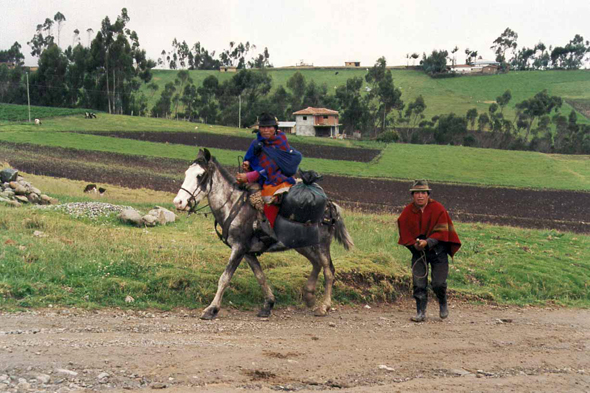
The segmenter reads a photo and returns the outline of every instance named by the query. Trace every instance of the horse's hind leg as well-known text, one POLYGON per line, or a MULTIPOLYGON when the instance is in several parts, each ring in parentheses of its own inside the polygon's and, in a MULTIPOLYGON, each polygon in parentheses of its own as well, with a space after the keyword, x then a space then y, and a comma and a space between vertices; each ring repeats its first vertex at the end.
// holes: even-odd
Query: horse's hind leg
POLYGON ((317 247, 308 248, 297 250, 311 262, 312 266, 312 270, 305 285, 303 289, 303 297, 307 307, 313 307, 315 304, 315 293, 318 277, 321 270, 321 266, 319 258, 317 258, 317 252, 314 252, 317 247))
MULTIPOLYGON (((304 292, 303 296, 307 306, 312 308, 315 304, 315 293, 318 277, 323 265, 321 248, 318 246, 314 246, 306 248, 296 250, 304 256, 311 262, 312 266, 312 270, 304 287, 304 292)), ((321 315, 325 315, 325 311, 323 314, 320 312, 321 315)), ((319 312, 316 310, 316 314, 319 312)))
POLYGON ((263 306, 257 315, 259 317, 269 317, 275 302, 275 298, 273 293, 266 281, 266 279, 260 264, 257 258, 252 254, 246 254, 245 258, 254 274, 264 293, 265 300, 263 306))
POLYGON ((333 286, 335 279, 335 271, 334 266, 331 259, 330 252, 329 248, 320 247, 318 252, 321 263, 323 268, 325 284, 324 282, 324 297, 322 303, 316 308, 315 313, 316 316, 323 316, 327 315, 331 307, 332 293, 333 286))
POLYGON ((218 283, 218 288, 215 297, 211 303, 203 312, 200 319, 209 320, 214 319, 217 315, 220 309, 223 295, 229 284, 232 277, 244 256, 243 250, 235 248, 237 249, 232 249, 232 252, 226 268, 220 277, 218 283))

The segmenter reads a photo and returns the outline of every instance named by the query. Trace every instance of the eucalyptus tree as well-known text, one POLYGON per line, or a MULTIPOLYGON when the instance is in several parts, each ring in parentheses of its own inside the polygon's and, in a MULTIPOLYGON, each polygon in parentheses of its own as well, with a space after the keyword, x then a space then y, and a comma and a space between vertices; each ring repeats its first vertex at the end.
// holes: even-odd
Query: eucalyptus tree
POLYGON ((45 23, 36 25, 36 31, 32 39, 26 43, 31 47, 31 55, 37 57, 41 55, 44 50, 54 43, 54 37, 52 33, 53 20, 46 18, 45 23))
POLYGON ((121 13, 113 24, 107 16, 102 22, 100 30, 91 44, 91 54, 93 58, 93 72, 100 76, 100 88, 104 87, 106 91, 108 113, 123 113, 126 109, 123 104, 129 100, 128 96, 138 90, 140 84, 132 82, 135 78, 147 83, 152 79, 151 70, 155 65, 154 61, 147 59, 145 50, 140 49, 139 40, 136 32, 126 27, 130 20, 126 8, 122 8, 121 13))
POLYGON ((54 16, 53 20, 58 26, 57 31, 58 29, 58 46, 60 46, 60 37, 63 26, 62 26, 66 20, 65 16, 60 12, 58 11, 54 16))
POLYGON ((506 28, 502 34, 493 41, 493 45, 489 48, 495 51, 496 57, 496 61, 501 63, 504 67, 507 64, 506 53, 509 49, 513 51, 517 48, 518 44, 517 45, 518 34, 510 28, 506 28))
POLYGON ((525 140, 527 140, 532 127, 535 121, 543 116, 550 115, 555 110, 557 112, 562 105, 563 101, 561 97, 548 95, 547 90, 543 90, 531 98, 518 103, 516 106, 518 112, 517 115, 521 123, 518 128, 526 128, 525 140))
POLYGON ((369 84, 370 90, 366 95, 373 120, 374 130, 376 130, 379 122, 381 123, 381 132, 385 131, 387 115, 393 110, 399 110, 403 109, 404 105, 401 99, 401 90, 394 86, 391 70, 387 69, 386 59, 383 56, 376 61, 374 66, 370 68, 365 77, 365 81, 369 84))

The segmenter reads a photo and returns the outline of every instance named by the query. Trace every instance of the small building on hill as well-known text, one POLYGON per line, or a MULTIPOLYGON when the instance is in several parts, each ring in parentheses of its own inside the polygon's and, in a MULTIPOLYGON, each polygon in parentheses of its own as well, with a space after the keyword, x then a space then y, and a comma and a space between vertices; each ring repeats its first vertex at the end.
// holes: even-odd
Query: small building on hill
POLYGON ((348 61, 346 62, 345 63, 345 67, 360 67, 361 65, 361 63, 356 61, 348 61))
POLYGON ((309 107, 293 113, 296 119, 296 135, 307 136, 330 137, 334 138, 339 137, 339 115, 338 111, 325 108, 319 108, 309 107))
POLYGON ((221 72, 237 72, 237 67, 233 66, 221 66, 219 70, 221 72))
POLYGON ((470 64, 454 65, 449 68, 450 71, 460 74, 495 74, 499 71, 500 67, 500 63, 493 61, 480 60, 470 64))

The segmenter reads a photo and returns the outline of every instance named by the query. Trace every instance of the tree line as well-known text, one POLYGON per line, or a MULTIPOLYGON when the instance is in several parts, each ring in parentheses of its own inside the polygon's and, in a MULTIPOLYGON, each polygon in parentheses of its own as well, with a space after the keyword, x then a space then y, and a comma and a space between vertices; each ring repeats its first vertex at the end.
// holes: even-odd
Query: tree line
MULTIPOLYGON (((576 70, 582 68, 585 61, 590 61, 590 41, 585 40, 583 36, 577 34, 566 44, 562 46, 547 46, 541 41, 531 48, 523 46, 518 50, 518 33, 507 27, 493 42, 490 48, 495 52, 495 61, 499 64, 501 73, 510 70, 526 71, 533 70, 576 70)), ((458 60, 456 54, 460 49, 456 46, 451 51, 443 50, 434 50, 428 56, 424 52, 420 64, 425 72, 432 76, 438 77, 451 74, 448 67, 447 60, 454 66, 458 60)), ((465 48, 465 64, 471 65, 481 58, 479 51, 465 48)), ((415 60, 420 56, 416 53, 405 55, 409 62, 410 57, 415 60)))

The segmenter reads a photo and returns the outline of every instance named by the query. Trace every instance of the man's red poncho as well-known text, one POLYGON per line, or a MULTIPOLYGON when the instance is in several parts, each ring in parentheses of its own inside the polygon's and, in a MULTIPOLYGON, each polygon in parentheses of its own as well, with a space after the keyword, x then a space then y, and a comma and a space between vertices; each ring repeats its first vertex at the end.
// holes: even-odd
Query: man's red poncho
POLYGON ((461 243, 448 213, 442 204, 430 198, 428 203, 425 207, 423 212, 412 203, 406 206, 398 219, 398 225, 400 236, 398 244, 406 246, 411 246, 415 244, 418 237, 423 236, 445 242, 449 243, 449 253, 451 257, 460 249, 461 243))

